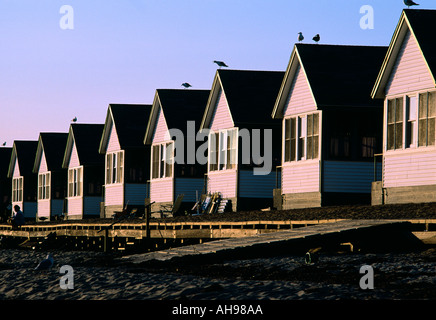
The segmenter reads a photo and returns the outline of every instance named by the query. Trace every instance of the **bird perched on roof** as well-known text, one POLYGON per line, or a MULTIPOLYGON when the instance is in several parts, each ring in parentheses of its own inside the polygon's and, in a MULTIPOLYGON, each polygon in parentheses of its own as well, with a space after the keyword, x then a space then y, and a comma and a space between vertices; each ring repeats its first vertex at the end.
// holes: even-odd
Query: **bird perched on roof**
POLYGON ((185 88, 193 87, 188 83, 186 81, 184 84, 183 82, 181 86, 183 86, 185 88))
POLYGON ((227 65, 222 61, 218 61, 214 60, 213 62, 217 64, 220 68, 223 67, 228 67, 228 65, 227 65))
POLYGON ((2 146, 6 146, 6 142, 5 141, 2 145, 2 146))
POLYGON ((320 40, 320 36, 321 35, 317 34, 313 37, 313 39, 317 44, 320 40))
POLYGON ((404 0, 404 3, 407 7, 408 5, 408 9, 410 6, 415 6, 420 5, 411 0, 404 0))
POLYGON ((74 117, 71 121, 75 123, 76 121, 77 123, 77 117, 74 117))
POLYGON ((299 37, 298 35, 298 41, 300 42, 304 40, 304 36, 303 36, 302 32, 300 32, 298 33, 299 37))
POLYGON ((34 270, 40 271, 41 270, 49 270, 53 267, 54 261, 54 260, 51 254, 49 253, 46 258, 47 259, 42 260, 37 266, 34 270))

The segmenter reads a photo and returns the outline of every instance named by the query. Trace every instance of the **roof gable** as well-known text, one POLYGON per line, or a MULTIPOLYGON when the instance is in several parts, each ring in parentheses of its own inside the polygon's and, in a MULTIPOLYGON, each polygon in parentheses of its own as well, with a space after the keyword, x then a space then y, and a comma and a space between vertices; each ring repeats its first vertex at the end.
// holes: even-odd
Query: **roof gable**
POLYGON ((32 173, 32 171, 35 159, 37 147, 38 147, 38 141, 26 141, 16 140, 13 145, 12 152, 9 164, 8 175, 9 179, 13 176, 15 163, 17 159, 18 161, 19 171, 22 176, 32 173))
POLYGON ((376 106, 380 103, 371 99, 370 94, 373 82, 380 68, 387 47, 306 44, 296 44, 293 50, 279 94, 272 113, 272 118, 282 118, 293 82, 298 73, 300 68, 304 73, 317 108, 332 107, 376 106))
POLYGON ((47 171, 53 171, 57 170, 62 169, 62 164, 66 147, 68 137, 68 133, 40 133, 33 170, 33 172, 37 173, 39 169, 41 162, 43 153, 46 160, 47 166, 47 171))
POLYGON ((385 89, 390 78, 402 46, 404 40, 409 30, 412 38, 416 41, 433 81, 435 85, 436 65, 436 45, 432 34, 434 29, 434 22, 436 19, 436 10, 405 9, 402 13, 392 38, 386 55, 371 94, 372 98, 384 98, 385 89))

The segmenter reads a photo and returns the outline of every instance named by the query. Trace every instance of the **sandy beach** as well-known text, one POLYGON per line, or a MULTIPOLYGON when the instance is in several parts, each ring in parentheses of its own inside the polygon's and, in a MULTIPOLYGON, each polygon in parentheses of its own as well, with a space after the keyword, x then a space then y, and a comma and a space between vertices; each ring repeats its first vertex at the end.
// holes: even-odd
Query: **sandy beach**
POLYGON ((143 266, 134 266, 120 262, 119 256, 109 253, 86 251, 53 251, 54 265, 50 271, 35 271, 38 262, 46 257, 48 252, 11 249, 0 249, 0 300, 186 300, 326 300, 349 299, 367 300, 378 299, 436 299, 436 248, 427 248, 416 252, 392 253, 358 253, 320 252, 318 263, 311 265, 305 264, 304 257, 297 255, 241 260, 205 262, 200 265, 150 264, 143 266), (360 289, 359 282, 362 276, 359 271, 363 265, 370 265, 374 271, 374 289, 360 289), (60 285, 62 275, 59 271, 62 265, 70 265, 74 271, 74 289, 62 289, 60 285))

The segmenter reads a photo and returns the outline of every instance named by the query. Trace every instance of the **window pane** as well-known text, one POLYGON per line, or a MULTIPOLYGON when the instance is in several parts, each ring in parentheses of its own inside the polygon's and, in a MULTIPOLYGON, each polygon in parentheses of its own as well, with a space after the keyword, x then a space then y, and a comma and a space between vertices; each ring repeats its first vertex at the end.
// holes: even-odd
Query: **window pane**
POLYGON ((312 137, 310 136, 311 137, 307 137, 307 157, 305 158, 309 159, 312 159, 313 157, 313 150, 312 137))
POLYGON ((420 119, 418 123, 418 146, 425 146, 426 144, 427 123, 427 120, 425 119, 420 119))
POLYGON ((396 101, 396 105, 395 118, 396 122, 402 122, 403 120, 403 98, 397 98, 396 101))
POLYGON ((388 117, 387 115, 388 120, 388 124, 394 123, 395 117, 395 111, 394 107, 395 103, 395 100, 388 100, 388 111, 387 109, 388 117))
POLYGON ((436 92, 429 92, 428 99, 428 117, 432 117, 436 116, 436 92))
POLYGON ((435 118, 431 118, 429 119, 428 120, 428 130, 427 145, 430 146, 435 145, 435 118))
POLYGON ((403 134, 403 130, 402 123, 397 123, 395 127, 395 147, 396 149, 400 149, 402 148, 403 134))
POLYGON ((159 172, 159 146, 154 145, 152 151, 153 155, 152 166, 152 178, 158 178, 159 172))
POLYGON ((165 163, 166 167, 165 174, 166 177, 171 177, 172 175, 172 171, 173 153, 173 143, 168 143, 166 146, 166 158, 165 163))
POLYGON ((313 116, 313 133, 314 135, 318 135, 319 133, 319 114, 317 113, 316 112, 313 116))
POLYGON ((307 137, 312 136, 313 134, 313 115, 307 115, 307 137))
POLYGON ((422 119, 427 117, 427 95, 426 93, 424 94, 420 94, 419 97, 419 119, 422 119))
POLYGON ((318 158, 319 154, 319 137, 317 136, 315 136, 311 139, 313 139, 313 158, 316 159, 318 158))
POLYGON ((394 141, 395 141, 394 136, 395 125, 393 124, 389 124, 387 130, 387 149, 389 150, 393 150, 395 146, 394 141))

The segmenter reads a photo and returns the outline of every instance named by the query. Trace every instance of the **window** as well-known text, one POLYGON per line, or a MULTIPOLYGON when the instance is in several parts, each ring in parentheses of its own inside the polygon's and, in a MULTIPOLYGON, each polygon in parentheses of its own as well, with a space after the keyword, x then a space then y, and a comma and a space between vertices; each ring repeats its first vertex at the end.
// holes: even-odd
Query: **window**
POLYGON ((362 137, 362 158, 373 158, 375 151, 374 153, 376 146, 376 138, 374 137, 362 137))
POLYGON ((48 173, 43 173, 38 175, 38 198, 39 200, 50 199, 50 176, 51 178, 50 172, 46 172, 48 173))
POLYGON ((82 167, 78 167, 80 168, 75 168, 69 169, 68 174, 68 196, 71 197, 75 197, 82 196, 83 184, 83 174, 82 167))
POLYGON ((23 177, 19 177, 17 178, 13 178, 12 185, 12 201, 15 202, 19 202, 23 201, 23 177))
POLYGON ((401 149, 403 140, 403 97, 399 98, 388 100, 388 105, 387 116, 388 120, 387 127, 387 149, 390 150, 401 149))
POLYGON ((237 128, 233 129, 223 130, 217 133, 211 133, 209 136, 209 170, 212 171, 221 170, 232 169, 236 168, 237 160, 237 128))
POLYGON ((122 151, 118 151, 120 152, 108 153, 106 156, 106 184, 110 184, 121 183, 123 182, 124 164, 124 152, 122 151))
POLYGON ((406 98, 406 141, 405 146, 406 144, 406 148, 411 148, 416 147, 417 131, 416 119, 417 117, 417 100, 416 96, 411 96, 406 98))
POLYGON ((435 145, 435 128, 436 106, 436 92, 428 92, 419 95, 419 108, 418 115, 419 113, 418 122, 418 146, 430 146, 435 145))
POLYGON ((319 156, 319 113, 315 113, 308 115, 285 119, 284 122, 284 160, 285 162, 310 159, 317 159, 319 156))
POLYGON ((152 179, 172 177, 174 156, 174 142, 165 143, 156 145, 153 145, 152 150, 152 179))

